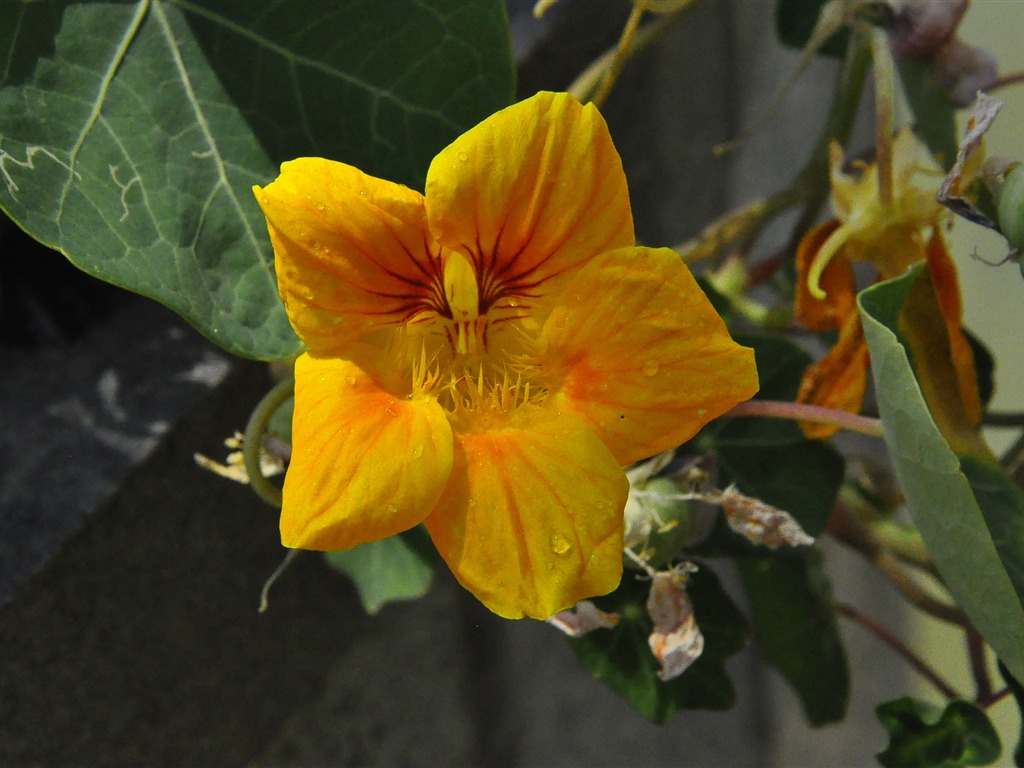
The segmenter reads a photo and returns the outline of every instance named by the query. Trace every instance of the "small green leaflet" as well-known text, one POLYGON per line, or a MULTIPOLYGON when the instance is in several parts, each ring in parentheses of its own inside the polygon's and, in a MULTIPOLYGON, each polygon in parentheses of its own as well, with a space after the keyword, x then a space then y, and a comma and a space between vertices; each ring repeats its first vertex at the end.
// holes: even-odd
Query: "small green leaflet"
POLYGON ((434 571, 434 552, 428 536, 423 529, 417 528, 395 536, 361 545, 349 550, 326 553, 325 558, 328 565, 351 579, 368 614, 376 615, 386 603, 419 598, 426 594, 430 587, 434 571))

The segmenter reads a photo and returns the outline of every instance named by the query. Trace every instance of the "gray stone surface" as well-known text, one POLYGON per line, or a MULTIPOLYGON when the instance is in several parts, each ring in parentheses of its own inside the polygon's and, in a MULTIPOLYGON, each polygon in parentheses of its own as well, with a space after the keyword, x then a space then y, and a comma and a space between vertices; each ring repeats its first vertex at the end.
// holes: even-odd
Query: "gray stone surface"
POLYGON ((0 605, 7 601, 24 578, 42 566, 53 552, 112 494, 130 470, 151 452, 173 422, 226 375, 230 358, 202 339, 172 312, 142 299, 132 302, 71 347, 45 346, 32 350, 0 348, 0 480, 0 605))

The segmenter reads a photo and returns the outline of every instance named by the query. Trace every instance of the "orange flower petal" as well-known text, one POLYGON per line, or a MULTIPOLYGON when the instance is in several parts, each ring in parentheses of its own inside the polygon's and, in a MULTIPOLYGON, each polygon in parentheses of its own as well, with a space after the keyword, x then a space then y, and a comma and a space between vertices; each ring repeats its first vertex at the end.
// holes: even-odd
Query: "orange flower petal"
POLYGON ((633 225, 625 175, 605 123, 595 106, 583 106, 567 94, 541 93, 491 116, 456 140, 433 160, 426 181, 427 213, 431 231, 443 245, 469 255, 481 275, 490 275, 481 286, 485 299, 496 291, 493 282, 501 283, 506 292, 535 296, 538 285, 589 259, 593 254, 634 243, 633 225))
POLYGON ((567 288, 565 301, 552 312, 542 330, 543 364, 557 387, 550 392, 560 407, 583 418, 623 465, 657 454, 692 437, 703 425, 754 394, 759 386, 752 350, 735 344, 722 321, 678 255, 671 250, 635 247, 613 251, 594 258, 567 288))
MULTIPOLYGON (((943 303, 951 304, 949 296, 942 298, 936 274, 929 269, 918 273, 902 306, 899 318, 900 337, 905 341, 918 383, 931 414, 944 437, 957 453, 970 453, 990 459, 993 455, 978 430, 979 401, 973 367, 967 372, 971 379, 964 381, 955 361, 954 338, 963 338, 958 324, 950 326, 950 318, 944 316, 943 303), (971 414, 972 405, 976 410, 971 414), (965 398, 965 388, 969 396, 965 398)), ((938 273, 943 279, 942 293, 950 290, 948 282, 952 275, 940 266, 938 273)), ((943 259, 944 246, 933 248, 932 259, 940 265, 943 259)))
POLYGON ((443 409, 434 400, 424 397, 396 398, 376 384, 356 365, 345 360, 316 358, 306 354, 299 357, 295 367, 296 384, 292 456, 285 480, 281 523, 282 543, 288 547, 325 550, 345 549, 409 529, 422 521, 436 504, 451 472, 453 446, 451 429, 443 409))
POLYGON ((523 406, 512 414, 510 422, 498 429, 455 433, 455 458, 451 478, 434 512, 424 521, 438 550, 462 585, 495 613, 508 618, 530 617, 544 619, 586 598, 606 593, 617 587, 622 573, 623 511, 628 494, 628 481, 607 448, 576 418, 534 406, 523 406))
MULTIPOLYGON (((841 328, 838 342, 822 359, 808 367, 802 379, 797 400, 798 402, 841 410, 855 414, 860 412, 866 390, 869 362, 869 354, 859 316, 855 313, 848 316, 841 328)), ((824 439, 837 432, 839 428, 831 425, 806 422, 801 424, 804 433, 811 439, 824 439)))
POLYGON ((798 276, 795 292, 794 316, 798 323, 811 330, 832 330, 840 327, 846 318, 857 312, 855 301, 856 287, 854 274, 850 262, 842 255, 842 249, 832 256, 821 275, 818 284, 826 295, 826 299, 818 299, 811 295, 808 284, 808 275, 811 265, 819 251, 829 238, 840 226, 840 222, 833 220, 819 226, 806 233, 798 245, 796 267, 798 276))
POLYGON ((345 164, 317 158, 303 158, 283 164, 278 178, 266 188, 253 190, 266 216, 275 254, 279 287, 295 331, 313 351, 338 351, 348 342, 380 327, 409 317, 429 294, 439 271, 430 250, 437 247, 427 241, 423 196, 407 188, 369 176, 345 164))
POLYGON ((950 352, 957 376, 961 397, 968 420, 973 425, 979 424, 981 419, 981 405, 973 350, 962 331, 962 305, 957 270, 941 234, 936 232, 927 245, 927 260, 937 300, 948 331, 950 352))

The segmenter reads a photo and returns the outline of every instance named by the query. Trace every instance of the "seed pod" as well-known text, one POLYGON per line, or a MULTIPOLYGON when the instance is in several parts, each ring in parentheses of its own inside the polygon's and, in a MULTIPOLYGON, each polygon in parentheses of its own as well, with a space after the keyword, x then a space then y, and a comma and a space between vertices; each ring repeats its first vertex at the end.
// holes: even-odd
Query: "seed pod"
POLYGON ((999 225, 1002 232, 1014 250, 1018 252, 1024 249, 1024 165, 1018 163, 1006 173, 1001 185, 996 194, 996 203, 999 225))

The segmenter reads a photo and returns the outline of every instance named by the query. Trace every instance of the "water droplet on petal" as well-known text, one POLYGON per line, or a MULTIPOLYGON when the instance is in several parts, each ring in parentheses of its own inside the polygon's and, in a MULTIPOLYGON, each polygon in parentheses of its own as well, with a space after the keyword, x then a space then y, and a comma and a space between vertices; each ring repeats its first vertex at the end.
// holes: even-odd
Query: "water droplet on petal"
POLYGON ((477 503, 475 499, 471 498, 468 501, 468 506, 472 508, 476 507, 477 503))
POLYGON ((393 503, 387 503, 386 508, 387 512, 391 513, 395 513, 397 511, 397 507, 398 506, 393 503))
POLYGON ((359 195, 360 197, 364 197, 364 199, 367 195, 367 191, 364 189, 365 190, 360 190, 359 195))
POLYGON ((320 201, 319 200, 316 204, 316 208, 322 212, 325 208, 324 203, 320 201))
POLYGON ((465 162, 468 158, 467 154, 464 152, 458 152, 457 156, 460 161, 465 162))
POLYGON ((642 370, 645 377, 654 377, 658 372, 660 367, 659 362, 655 359, 652 358, 647 360, 643 363, 642 370))
POLYGON ((355 385, 356 381, 355 377, 351 375, 347 375, 349 376, 346 376, 345 380, 348 385, 355 385))
POLYGON ((423 445, 416 445, 412 450, 412 457, 415 459, 419 458, 423 455, 424 451, 423 445))
POLYGON ((566 555, 572 548, 572 543, 563 534, 555 533, 550 536, 549 541, 550 547, 552 552, 557 555, 566 555))

